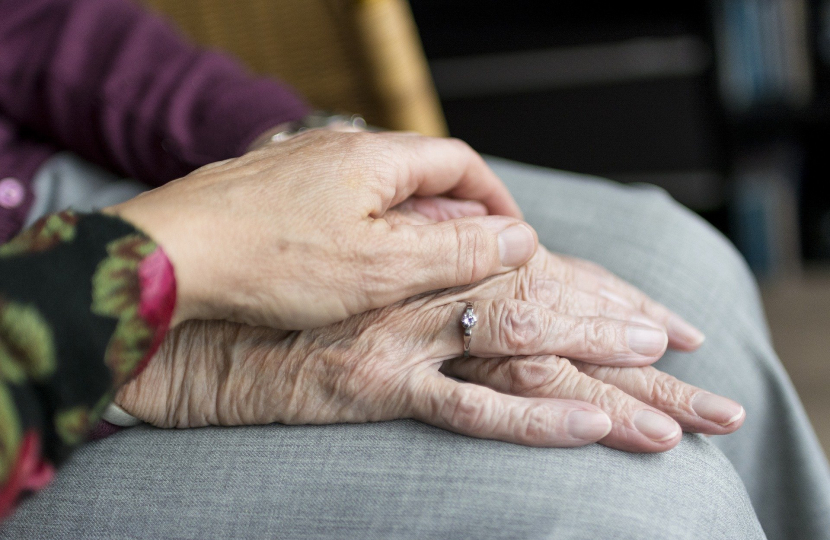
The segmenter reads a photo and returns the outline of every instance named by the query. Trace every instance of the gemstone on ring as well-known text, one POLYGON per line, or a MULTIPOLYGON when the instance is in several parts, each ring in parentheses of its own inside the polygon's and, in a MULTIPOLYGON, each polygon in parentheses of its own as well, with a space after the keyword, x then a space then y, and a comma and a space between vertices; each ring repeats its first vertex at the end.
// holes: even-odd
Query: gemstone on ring
POLYGON ((477 321, 477 316, 473 313, 471 309, 468 308, 463 314, 461 320, 461 325, 466 329, 470 329, 476 325, 477 321))

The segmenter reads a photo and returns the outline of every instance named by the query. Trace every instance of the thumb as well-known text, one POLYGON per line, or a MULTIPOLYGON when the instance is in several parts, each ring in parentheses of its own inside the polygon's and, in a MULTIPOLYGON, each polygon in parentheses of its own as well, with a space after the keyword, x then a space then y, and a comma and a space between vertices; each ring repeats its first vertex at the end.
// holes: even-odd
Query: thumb
POLYGON ((419 225, 399 224, 391 228, 393 251, 398 252, 394 259, 400 267, 398 275, 407 275, 406 284, 399 283, 396 293, 402 298, 429 291, 472 284, 490 276, 515 269, 530 260, 538 247, 538 239, 535 231, 529 225, 518 219, 501 216, 482 216, 456 219, 436 223, 419 225))

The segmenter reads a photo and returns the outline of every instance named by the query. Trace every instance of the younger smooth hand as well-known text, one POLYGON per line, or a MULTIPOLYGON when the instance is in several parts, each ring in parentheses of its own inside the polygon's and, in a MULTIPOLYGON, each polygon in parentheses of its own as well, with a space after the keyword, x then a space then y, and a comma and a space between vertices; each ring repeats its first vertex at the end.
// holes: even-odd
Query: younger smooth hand
POLYGON ((281 143, 268 145, 238 158, 208 165, 180 179, 108 209, 144 230, 161 245, 174 264, 178 289, 176 322, 189 319, 223 319, 283 329, 301 329, 321 326, 431 290, 473 283, 489 276, 514 269, 529 260, 538 246, 535 231, 521 220, 521 213, 506 188, 479 156, 462 141, 396 133, 346 133, 315 129, 281 143), (482 203, 490 215, 467 217, 429 224, 390 223, 383 218, 388 209, 413 195, 430 196, 439 194, 482 203))

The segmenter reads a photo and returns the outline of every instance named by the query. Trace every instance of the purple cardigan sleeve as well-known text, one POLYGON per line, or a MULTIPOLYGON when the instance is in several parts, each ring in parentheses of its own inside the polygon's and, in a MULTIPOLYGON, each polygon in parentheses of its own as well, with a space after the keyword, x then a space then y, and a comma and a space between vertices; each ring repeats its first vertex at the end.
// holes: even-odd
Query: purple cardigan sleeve
POLYGON ((272 80, 252 76, 227 56, 199 49, 186 41, 163 20, 127 0, 0 0, 0 118, 15 125, 17 134, 33 133, 59 148, 66 148, 106 167, 156 185, 185 174, 206 163, 241 155, 256 137, 276 124, 300 118, 309 112, 307 105, 284 85, 272 80))

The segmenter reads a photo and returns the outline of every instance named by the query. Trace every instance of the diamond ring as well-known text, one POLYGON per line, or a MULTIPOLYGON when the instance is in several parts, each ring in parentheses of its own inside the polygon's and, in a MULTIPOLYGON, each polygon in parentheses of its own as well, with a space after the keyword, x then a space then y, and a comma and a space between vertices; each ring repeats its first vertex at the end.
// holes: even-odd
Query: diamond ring
POLYGON ((461 325, 464 330, 464 348, 463 355, 465 358, 470 356, 470 347, 472 336, 472 328, 477 324, 477 318, 473 311, 473 303, 468 301, 466 304, 466 308, 461 317, 461 325))

